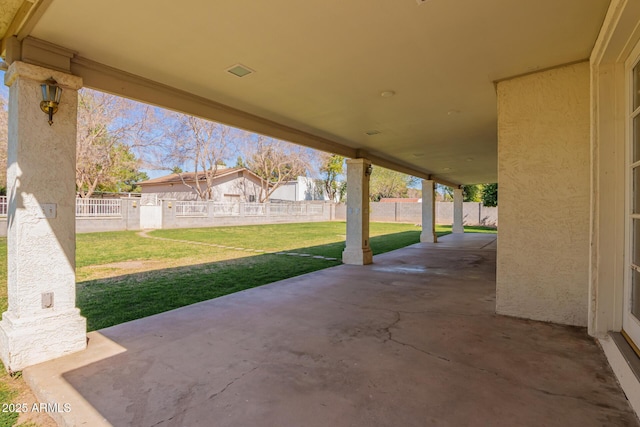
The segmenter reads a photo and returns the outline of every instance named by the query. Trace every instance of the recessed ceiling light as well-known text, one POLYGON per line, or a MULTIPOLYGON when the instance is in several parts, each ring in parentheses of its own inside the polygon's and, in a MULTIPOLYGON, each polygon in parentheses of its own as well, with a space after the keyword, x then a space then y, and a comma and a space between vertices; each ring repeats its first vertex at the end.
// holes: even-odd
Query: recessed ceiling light
POLYGON ((413 153, 412 156, 416 158, 419 158, 424 156, 426 154, 424 153, 413 153))
POLYGON ((457 109, 452 109, 447 112, 448 115, 455 115, 460 113, 461 111, 457 109))
POLYGON ((376 130, 370 130, 365 132, 366 135, 371 136, 376 135, 381 133, 380 131, 376 130))
POLYGON ((449 171, 452 169, 450 167, 446 167, 442 169, 445 171, 449 171))
POLYGON ((380 93, 381 97, 393 97, 395 95, 395 91, 384 91, 380 93))
POLYGON ((255 71, 241 64, 236 64, 226 70, 228 72, 238 77, 244 77, 255 72, 255 71))
POLYGON ((425 3, 430 0, 416 0, 416 2, 419 6, 420 5, 425 3))
POLYGON ((472 162, 474 159, 470 157, 465 159, 467 160, 465 161, 469 162, 472 162))

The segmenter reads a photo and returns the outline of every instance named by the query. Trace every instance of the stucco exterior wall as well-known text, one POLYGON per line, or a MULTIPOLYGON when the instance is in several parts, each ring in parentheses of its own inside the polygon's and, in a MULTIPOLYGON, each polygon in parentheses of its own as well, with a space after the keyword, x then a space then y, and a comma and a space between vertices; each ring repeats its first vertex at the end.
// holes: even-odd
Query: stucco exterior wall
POLYGON ((328 201, 329 199, 324 188, 313 179, 305 176, 298 176, 296 180, 284 183, 274 190, 270 198, 272 200, 299 201, 328 201))
POLYGON ((296 201, 299 201, 298 194, 298 181, 291 181, 283 184, 274 190, 270 197, 271 200, 296 201))
POLYGON ((590 71, 588 63, 584 62, 500 82, 497 87, 498 105, 498 172, 500 188, 500 236, 498 242, 497 273, 497 313, 573 325, 587 326, 589 246, 590 178, 589 164, 590 154, 590 71))

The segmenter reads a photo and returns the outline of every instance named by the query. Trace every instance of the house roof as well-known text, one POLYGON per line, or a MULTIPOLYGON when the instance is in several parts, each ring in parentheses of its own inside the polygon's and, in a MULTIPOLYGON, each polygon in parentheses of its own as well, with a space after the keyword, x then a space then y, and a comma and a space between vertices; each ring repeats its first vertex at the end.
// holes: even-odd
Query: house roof
MULTIPOLYGON (((192 172, 185 172, 180 174, 175 173, 144 181, 137 183, 141 186, 152 185, 183 183, 183 178, 185 182, 195 182, 196 178, 196 173, 192 172)), ((214 179, 220 178, 241 172, 245 174, 253 175, 256 179, 261 180, 261 178, 253 172, 246 168, 242 167, 217 169, 214 175, 214 179)), ((205 181, 206 179, 204 172, 198 172, 198 181, 205 181)))
POLYGON ((588 60, 611 0, 448 0, 371 2, 367 0, 305 2, 285 0, 246 3, 233 0, 168 2, 150 8, 150 2, 57 0, 0 0, 0 38, 23 40, 22 60, 45 66, 54 51, 57 59, 70 57, 69 72, 82 77, 86 86, 349 157, 369 157, 375 164, 439 182, 468 184, 497 181, 497 118, 495 82, 573 62, 588 60), (250 73, 242 78, 229 72, 243 68, 250 73), (167 67, 167 59, 178 55, 180 60, 167 67), (35 11, 26 18, 23 9, 31 5, 35 11), (216 47, 212 55, 211 42, 224 39, 216 47))

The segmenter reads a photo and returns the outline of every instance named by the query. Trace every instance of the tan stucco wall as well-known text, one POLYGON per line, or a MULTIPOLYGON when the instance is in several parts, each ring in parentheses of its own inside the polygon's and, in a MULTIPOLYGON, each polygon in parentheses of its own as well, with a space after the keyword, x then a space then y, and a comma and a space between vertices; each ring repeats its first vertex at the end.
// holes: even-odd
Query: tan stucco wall
POLYGON ((589 251, 590 173, 589 167, 590 147, 589 65, 585 62, 499 82, 497 87, 498 105, 498 167, 500 198, 500 226, 497 267, 497 313, 565 324, 586 326, 587 319, 589 251))

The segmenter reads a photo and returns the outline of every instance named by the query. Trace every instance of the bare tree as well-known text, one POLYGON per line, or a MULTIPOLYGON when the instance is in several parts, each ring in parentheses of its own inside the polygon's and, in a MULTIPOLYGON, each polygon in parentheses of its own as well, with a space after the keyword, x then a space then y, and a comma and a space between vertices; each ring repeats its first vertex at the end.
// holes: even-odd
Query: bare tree
POLYGON ((213 200, 213 183, 218 167, 231 152, 238 131, 225 125, 186 115, 175 113, 165 113, 163 121, 165 125, 165 143, 155 161, 156 168, 171 170, 179 175, 183 184, 191 189, 203 200, 213 200), (193 169, 193 180, 189 179, 192 174, 182 171, 181 166, 185 166, 193 169))
POLYGON ((268 201, 273 192, 285 182, 293 179, 300 175, 305 175, 309 166, 309 156, 306 149, 302 147, 282 141, 273 139, 263 136, 257 136, 254 143, 248 142, 245 145, 245 156, 247 160, 248 168, 262 178, 261 190, 259 199, 261 203, 268 201))
POLYGON ((144 118, 149 107, 141 107, 129 100, 104 93, 84 89, 79 91, 77 139, 76 150, 76 187, 81 198, 91 197, 98 187, 112 185, 123 176, 123 172, 128 170, 137 171, 139 163, 132 152, 132 148, 142 144, 145 139, 142 135, 147 124, 144 118))

